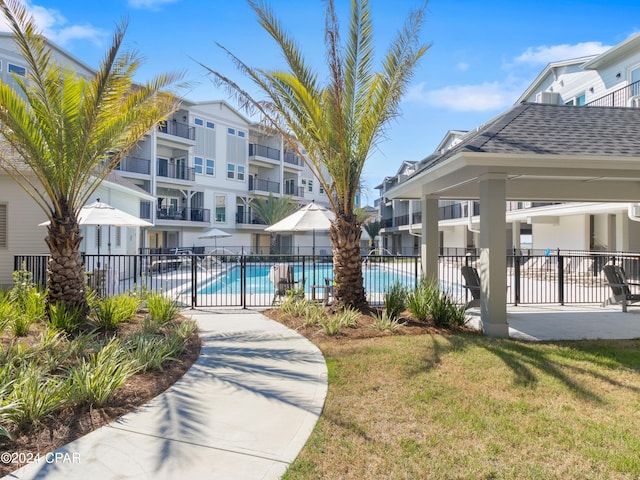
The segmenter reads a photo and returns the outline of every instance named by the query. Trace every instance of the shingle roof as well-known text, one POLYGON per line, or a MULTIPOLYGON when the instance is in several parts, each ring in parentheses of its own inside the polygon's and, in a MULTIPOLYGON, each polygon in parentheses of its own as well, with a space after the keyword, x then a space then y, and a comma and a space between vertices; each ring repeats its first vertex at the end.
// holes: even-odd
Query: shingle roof
POLYGON ((515 106, 469 135, 462 142, 443 154, 431 159, 425 159, 424 164, 414 175, 428 169, 461 152, 528 154, 567 155, 640 156, 640 108, 602 107, 583 107, 529 103, 523 103, 515 106))

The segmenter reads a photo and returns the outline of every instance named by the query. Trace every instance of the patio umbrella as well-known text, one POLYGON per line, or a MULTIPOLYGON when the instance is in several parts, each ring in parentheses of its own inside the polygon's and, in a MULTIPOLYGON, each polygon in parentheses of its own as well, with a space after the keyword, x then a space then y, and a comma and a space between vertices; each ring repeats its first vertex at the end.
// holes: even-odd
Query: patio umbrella
MULTIPOLYGON (((153 224, 116 208, 106 203, 100 202, 100 198, 97 201, 91 204, 82 207, 78 214, 78 223, 83 226, 94 225, 98 227, 99 233, 102 226, 140 227, 144 227, 153 226, 153 224)), ((39 226, 44 226, 49 225, 49 221, 39 224, 39 226)), ((100 242, 98 242, 98 258, 100 255, 100 242)))
POLYGON ((231 237, 233 235, 217 228, 212 228, 201 235, 197 238, 204 239, 209 239, 213 238, 215 247, 214 246, 214 251, 217 250, 217 238, 231 237))
POLYGON ((313 236, 312 250, 314 274, 314 284, 315 282, 315 234, 316 230, 325 231, 329 230, 332 222, 335 218, 335 214, 326 208, 316 204, 313 201, 295 212, 276 223, 266 228, 265 231, 272 232, 294 232, 311 231, 313 236))

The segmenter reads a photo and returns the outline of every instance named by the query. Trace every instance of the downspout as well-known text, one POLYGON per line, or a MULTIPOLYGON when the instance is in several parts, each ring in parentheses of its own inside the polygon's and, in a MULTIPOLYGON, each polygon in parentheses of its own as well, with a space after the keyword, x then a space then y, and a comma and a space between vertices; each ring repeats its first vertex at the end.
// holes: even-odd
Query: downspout
POLYGON ((480 233, 480 230, 476 229, 474 229, 472 223, 473 201, 468 201, 467 205, 468 213, 468 221, 467 226, 469 231, 473 233, 480 233))
POLYGON ((421 237, 421 229, 419 233, 414 232, 413 227, 412 203, 414 201, 410 200, 409 201, 409 234, 413 236, 421 237))

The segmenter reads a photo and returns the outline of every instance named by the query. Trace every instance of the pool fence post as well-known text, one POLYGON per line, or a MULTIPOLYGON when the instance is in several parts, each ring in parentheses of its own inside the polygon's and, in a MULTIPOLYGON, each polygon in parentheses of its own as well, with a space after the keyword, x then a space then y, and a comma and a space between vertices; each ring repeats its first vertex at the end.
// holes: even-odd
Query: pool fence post
POLYGON ((195 309, 197 305, 197 268, 196 261, 197 257, 192 253, 191 260, 191 301, 191 309, 195 309))

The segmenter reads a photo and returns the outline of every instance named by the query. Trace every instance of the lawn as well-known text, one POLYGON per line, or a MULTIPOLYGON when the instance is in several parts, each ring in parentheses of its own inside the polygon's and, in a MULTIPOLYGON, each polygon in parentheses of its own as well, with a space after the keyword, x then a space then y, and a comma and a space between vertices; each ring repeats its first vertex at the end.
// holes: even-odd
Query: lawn
POLYGON ((323 413, 305 447, 286 474, 285 479, 362 479, 366 478, 423 479, 595 479, 640 478, 640 341, 597 341, 530 343, 484 337, 473 333, 458 332, 411 335, 393 335, 354 339, 308 334, 325 355, 329 372, 329 389, 323 413))

